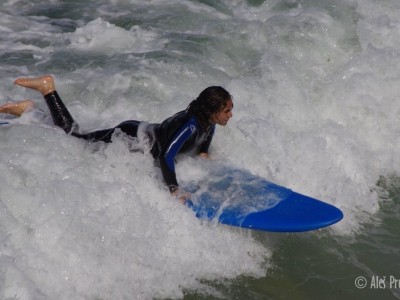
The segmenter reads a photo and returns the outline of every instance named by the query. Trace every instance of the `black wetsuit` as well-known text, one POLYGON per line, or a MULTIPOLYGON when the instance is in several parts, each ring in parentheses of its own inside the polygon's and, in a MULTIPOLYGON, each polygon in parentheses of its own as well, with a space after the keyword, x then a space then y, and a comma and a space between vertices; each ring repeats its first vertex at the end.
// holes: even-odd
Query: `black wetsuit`
POLYGON ((111 142, 112 135, 117 128, 126 134, 136 138, 139 134, 144 134, 151 148, 151 152, 153 156, 159 163, 163 176, 165 182, 170 189, 170 191, 174 191, 178 185, 175 170, 175 158, 178 153, 207 153, 215 131, 215 125, 202 126, 196 116, 191 113, 187 110, 179 112, 173 116, 165 120, 160 124, 150 124, 143 122, 132 120, 125 121, 113 128, 82 134, 78 132, 76 124, 58 95, 56 91, 44 96, 44 97, 49 108, 55 125, 59 126, 67 133, 77 137, 92 141, 96 141, 111 142))

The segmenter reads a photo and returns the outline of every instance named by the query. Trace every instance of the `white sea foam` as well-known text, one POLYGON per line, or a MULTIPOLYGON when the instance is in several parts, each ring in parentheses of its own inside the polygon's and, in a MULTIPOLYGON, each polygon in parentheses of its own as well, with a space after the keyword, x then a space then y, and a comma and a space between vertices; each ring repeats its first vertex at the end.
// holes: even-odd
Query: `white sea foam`
POLYGON ((95 20, 90 22, 86 25, 67 35, 70 41, 70 47, 73 49, 100 52, 108 55, 112 55, 116 53, 126 53, 152 51, 154 49, 158 49, 162 48, 165 41, 157 34, 153 31, 146 31, 137 26, 132 27, 129 31, 98 18, 95 20), (153 47, 152 44, 156 44, 153 47))
POLYGON ((52 299, 67 299, 93 296, 93 292, 106 298, 123 298, 129 295, 143 295, 144 299, 156 295, 164 297, 180 297, 179 285, 194 288, 200 286, 196 279, 220 277, 221 272, 230 277, 243 273, 258 276, 264 272, 263 262, 270 254, 250 237, 224 228, 203 224, 192 215, 188 209, 173 201, 161 187, 157 173, 148 155, 130 153, 122 140, 117 140, 111 145, 95 150, 84 142, 64 135, 60 130, 31 126, 16 125, 1 131, 2 140, 12 136, 20 137, 10 141, 3 151, 9 153, 5 162, 2 166, 1 181, 7 188, 0 191, 1 204, 2 267, 3 297, 24 296, 21 290, 35 295, 35 288, 52 299), (230 256, 225 255, 226 249, 230 249, 230 256), (13 257, 18 260, 11 263, 13 257))

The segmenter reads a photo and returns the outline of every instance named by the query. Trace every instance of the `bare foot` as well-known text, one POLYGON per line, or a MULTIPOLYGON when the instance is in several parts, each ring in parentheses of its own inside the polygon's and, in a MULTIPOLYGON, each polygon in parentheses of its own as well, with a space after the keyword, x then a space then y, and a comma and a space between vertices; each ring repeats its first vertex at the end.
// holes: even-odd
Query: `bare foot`
POLYGON ((17 116, 21 116, 22 114, 23 113, 32 109, 34 105, 33 101, 28 99, 29 100, 24 100, 19 102, 13 103, 7 103, 1 106, 0 107, 0 113, 9 114, 17 116))
POLYGON ((49 75, 44 76, 32 78, 19 78, 14 81, 14 84, 16 84, 24 87, 33 89, 38 91, 44 96, 50 93, 51 92, 55 91, 55 86, 53 77, 49 75))

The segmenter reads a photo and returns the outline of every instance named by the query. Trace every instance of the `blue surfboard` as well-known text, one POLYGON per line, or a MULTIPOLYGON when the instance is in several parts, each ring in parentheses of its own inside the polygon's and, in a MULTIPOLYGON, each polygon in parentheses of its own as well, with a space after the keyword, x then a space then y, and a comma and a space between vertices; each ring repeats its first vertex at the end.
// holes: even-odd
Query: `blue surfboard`
POLYGON ((205 179, 196 183, 192 182, 183 187, 193 194, 187 204, 195 213, 198 218, 217 221, 223 224, 257 230, 276 232, 300 232, 314 230, 329 226, 338 222, 344 217, 342 211, 334 206, 316 199, 294 192, 287 188, 277 185, 246 171, 223 166, 212 167, 212 169, 205 179))

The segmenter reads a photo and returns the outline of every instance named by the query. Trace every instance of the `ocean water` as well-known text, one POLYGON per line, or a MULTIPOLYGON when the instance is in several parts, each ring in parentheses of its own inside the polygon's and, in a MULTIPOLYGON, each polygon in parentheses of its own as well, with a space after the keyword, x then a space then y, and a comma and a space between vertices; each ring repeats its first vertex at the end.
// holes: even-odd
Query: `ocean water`
MULTIPOLYGON (((335 0, 331 1, 303 0, 146 0, 3 0, 0 5, 0 103, 31 98, 36 108, 16 120, 4 115, 14 125, 0 127, 0 299, 373 299, 400 299, 400 177, 399 172, 400 96, 400 3, 396 0, 335 0), (116 138, 112 145, 90 144, 67 135, 53 125, 42 97, 36 92, 13 85, 15 77, 53 74, 58 92, 83 131, 106 128, 128 119, 158 122, 182 109, 208 85, 223 85, 234 97, 234 116, 226 127, 218 127, 211 149, 213 161, 242 168, 276 183, 335 205, 346 215, 340 223, 322 230, 297 234, 248 231, 200 221, 185 207, 173 201, 163 187, 160 175, 149 153, 130 153, 124 138, 116 138)), ((194 158, 181 158, 177 165, 178 180, 200 176, 202 162, 194 158)))

